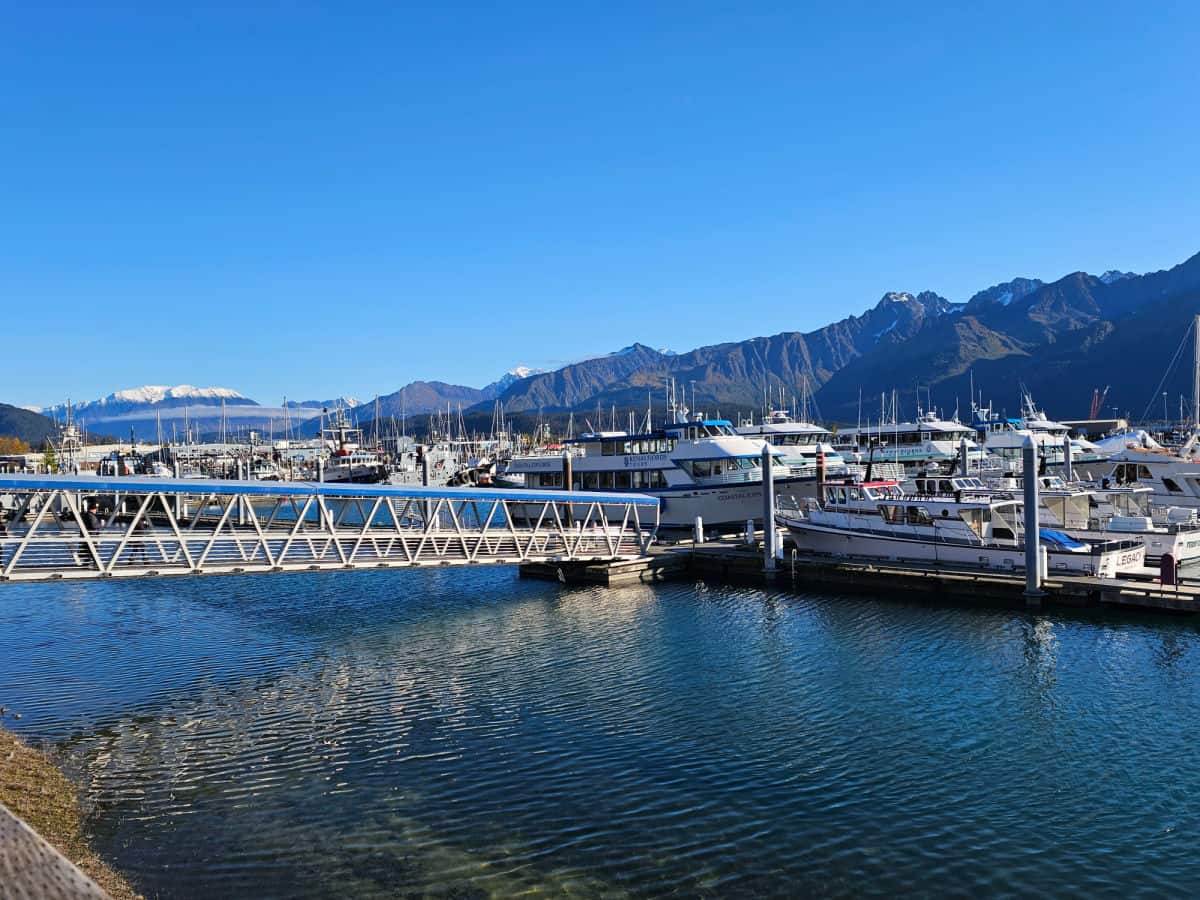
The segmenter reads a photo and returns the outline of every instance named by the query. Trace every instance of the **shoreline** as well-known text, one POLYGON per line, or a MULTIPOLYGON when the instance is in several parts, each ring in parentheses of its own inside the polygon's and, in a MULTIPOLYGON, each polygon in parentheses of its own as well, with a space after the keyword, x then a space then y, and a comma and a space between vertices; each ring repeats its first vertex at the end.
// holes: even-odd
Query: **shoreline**
POLYGON ((142 900, 142 895, 137 892, 125 877, 110 866, 92 849, 84 833, 82 809, 76 787, 44 752, 32 747, 0 725, 0 802, 89 877, 115 900, 142 900))

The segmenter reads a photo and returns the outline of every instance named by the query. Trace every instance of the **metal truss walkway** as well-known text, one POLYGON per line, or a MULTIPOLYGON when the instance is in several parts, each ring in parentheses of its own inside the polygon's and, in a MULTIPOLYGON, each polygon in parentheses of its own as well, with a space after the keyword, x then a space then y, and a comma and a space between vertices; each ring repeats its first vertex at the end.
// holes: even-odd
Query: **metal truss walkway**
POLYGON ((108 478, 0 475, 0 581, 276 572, 283 571, 616 560, 644 556, 658 527, 658 500, 647 495, 409 487, 295 482, 253 482, 132 477, 108 478), (87 528, 86 506, 95 501, 100 527, 87 528))

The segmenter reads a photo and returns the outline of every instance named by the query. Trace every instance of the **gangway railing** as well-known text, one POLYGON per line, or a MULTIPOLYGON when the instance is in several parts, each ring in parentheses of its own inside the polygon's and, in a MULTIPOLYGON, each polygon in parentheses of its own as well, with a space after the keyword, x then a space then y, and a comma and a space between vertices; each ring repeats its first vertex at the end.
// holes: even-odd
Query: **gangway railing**
POLYGON ((272 572, 306 570, 599 561, 644 556, 655 537, 659 519, 658 499, 646 495, 587 492, 405 487, 377 485, 120 477, 0 475, 0 582, 40 580, 272 572))

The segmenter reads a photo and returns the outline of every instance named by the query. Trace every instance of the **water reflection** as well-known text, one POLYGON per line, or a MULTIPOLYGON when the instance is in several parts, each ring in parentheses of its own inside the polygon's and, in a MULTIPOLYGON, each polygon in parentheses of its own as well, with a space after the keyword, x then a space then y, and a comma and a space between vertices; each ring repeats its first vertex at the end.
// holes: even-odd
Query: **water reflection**
POLYGON ((519 580, 508 570, 447 573, 372 573, 70 586, 70 592, 35 585, 0 591, 0 696, 22 712, 29 736, 56 740, 61 757, 86 787, 99 845, 149 893, 166 897, 394 895, 398 892, 645 894, 936 892, 1183 891, 1200 883, 1191 848, 1199 836, 1190 723, 1200 711, 1200 692, 1188 672, 1198 635, 1191 626, 938 608, 862 597, 831 597, 701 585, 582 590, 519 580))

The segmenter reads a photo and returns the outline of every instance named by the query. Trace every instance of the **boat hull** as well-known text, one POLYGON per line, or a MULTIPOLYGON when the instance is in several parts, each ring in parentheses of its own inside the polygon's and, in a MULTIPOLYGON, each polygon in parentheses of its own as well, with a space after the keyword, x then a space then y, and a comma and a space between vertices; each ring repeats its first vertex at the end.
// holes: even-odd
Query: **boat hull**
MULTIPOLYGON (((752 519, 761 527, 763 508, 762 482, 747 483, 661 490, 641 490, 636 492, 660 499, 659 529, 692 529, 698 516, 706 529, 742 530, 748 519, 752 519)), ((775 491, 777 499, 788 498, 795 500, 816 495, 817 482, 810 478, 775 478, 775 491)), ((515 514, 536 517, 540 514, 541 505, 531 505, 528 511, 521 504, 514 509, 515 514)), ((605 509, 605 516, 623 516, 623 508, 605 509)), ((507 486, 498 482, 495 486, 502 489, 507 486)))
MULTIPOLYGON (((945 564, 975 568, 986 571, 1024 571, 1024 548, 938 542, 874 533, 866 533, 817 525, 806 520, 786 518, 782 520, 801 552, 892 561, 945 564)), ((1048 574, 1057 572, 1107 577, 1114 577, 1121 572, 1142 568, 1145 564, 1145 547, 1137 546, 1087 553, 1057 552, 1047 546, 1048 574)))

